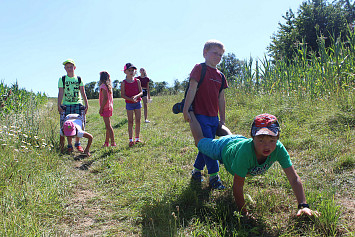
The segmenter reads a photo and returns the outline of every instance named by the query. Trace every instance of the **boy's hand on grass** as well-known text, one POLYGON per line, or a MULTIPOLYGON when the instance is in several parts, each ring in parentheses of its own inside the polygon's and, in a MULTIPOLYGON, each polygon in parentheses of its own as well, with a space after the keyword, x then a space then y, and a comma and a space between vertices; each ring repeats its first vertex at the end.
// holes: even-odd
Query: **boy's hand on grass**
POLYGON ((305 214, 305 215, 318 217, 321 215, 316 211, 312 211, 311 209, 307 208, 301 208, 303 209, 299 209, 297 213, 297 216, 301 216, 305 214))

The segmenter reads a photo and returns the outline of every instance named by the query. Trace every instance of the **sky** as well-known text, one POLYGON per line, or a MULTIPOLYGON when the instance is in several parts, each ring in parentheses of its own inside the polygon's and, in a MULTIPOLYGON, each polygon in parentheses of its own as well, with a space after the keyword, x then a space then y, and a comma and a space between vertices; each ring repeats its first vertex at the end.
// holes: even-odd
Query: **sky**
POLYGON ((271 41, 271 36, 279 30, 279 23, 285 23, 283 17, 290 8, 296 14, 303 0, 257 0, 251 1, 229 0, 134 0, 130 1, 112 0, 99 1, 95 0, 56 1, 34 0, 0 0, 0 81, 10 86, 17 81, 20 87, 29 91, 45 93, 48 97, 58 97, 58 81, 61 76, 66 74, 62 62, 69 58, 75 59, 76 67, 75 74, 81 76, 84 84, 99 80, 99 72, 105 70, 110 73, 112 81, 117 80, 122 81, 125 77, 123 70, 124 65, 129 62, 139 68, 144 67, 150 79, 156 82, 166 81, 172 87, 175 79, 182 81, 187 78, 195 64, 203 62, 203 45, 209 39, 219 39, 225 46, 226 50, 225 54, 234 53, 238 59, 263 58, 271 41))

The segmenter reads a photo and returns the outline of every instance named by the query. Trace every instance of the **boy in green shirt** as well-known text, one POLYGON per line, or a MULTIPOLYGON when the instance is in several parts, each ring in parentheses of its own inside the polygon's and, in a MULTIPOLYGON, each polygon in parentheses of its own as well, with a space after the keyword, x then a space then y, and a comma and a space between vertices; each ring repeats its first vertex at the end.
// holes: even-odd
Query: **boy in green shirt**
MULTIPOLYGON (((69 114, 77 114, 81 115, 84 119, 84 126, 85 124, 85 115, 88 109, 88 101, 86 96, 85 91, 84 85, 80 78, 73 73, 76 68, 75 63, 71 58, 63 62, 64 68, 68 74, 64 77, 59 79, 58 84, 59 91, 58 94, 58 111, 60 114, 60 127, 62 127, 64 122, 65 117, 69 114), (83 105, 83 99, 85 103, 85 108, 83 105)), ((76 136, 75 141, 75 146, 78 151, 85 152, 84 151, 80 144, 80 138, 76 136)), ((64 136, 60 136, 60 147, 63 151, 64 143, 64 136)), ((68 152, 73 151, 73 147, 68 143, 68 152)))
POLYGON ((298 202, 298 206, 299 210, 297 216, 304 214, 309 215, 318 215, 318 212, 312 211, 306 201, 302 183, 292 164, 288 153, 282 143, 278 140, 280 129, 279 124, 275 116, 268 114, 263 114, 256 116, 251 128, 251 137, 253 138, 248 139, 240 135, 232 135, 228 128, 222 125, 219 129, 219 134, 223 136, 218 139, 204 138, 201 128, 193 113, 190 112, 191 119, 190 124, 191 131, 199 151, 224 164, 226 170, 234 176, 233 187, 233 194, 238 210, 244 214, 249 215, 248 210, 246 209, 243 190, 244 183, 246 175, 257 175, 265 173, 271 167, 274 162, 279 162, 285 173, 290 183, 298 202))

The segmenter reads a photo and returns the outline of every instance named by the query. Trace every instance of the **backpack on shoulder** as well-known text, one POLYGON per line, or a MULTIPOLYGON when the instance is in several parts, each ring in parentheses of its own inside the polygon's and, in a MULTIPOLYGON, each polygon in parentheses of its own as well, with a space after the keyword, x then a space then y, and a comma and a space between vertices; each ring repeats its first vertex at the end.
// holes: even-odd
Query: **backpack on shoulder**
MULTIPOLYGON (((182 113, 183 111, 185 100, 189 87, 189 82, 188 85, 185 91, 184 98, 181 102, 174 104, 174 106, 172 108, 173 113, 175 114, 182 113)), ((208 66, 204 63, 199 64, 202 66, 201 72, 200 79, 198 83, 197 88, 198 89, 201 84, 202 83, 204 79, 206 74, 207 67, 208 66)), ((220 93, 223 89, 225 84, 225 77, 223 73, 221 71, 220 73, 222 77, 222 80, 221 87, 219 91, 220 93)), ((190 106, 189 111, 192 111, 192 109, 190 106)))
MULTIPOLYGON (((65 80, 66 76, 65 75, 63 76, 62 77, 63 89, 65 89, 65 80)), ((80 86, 81 82, 81 77, 79 76, 77 76, 79 84, 80 86)))

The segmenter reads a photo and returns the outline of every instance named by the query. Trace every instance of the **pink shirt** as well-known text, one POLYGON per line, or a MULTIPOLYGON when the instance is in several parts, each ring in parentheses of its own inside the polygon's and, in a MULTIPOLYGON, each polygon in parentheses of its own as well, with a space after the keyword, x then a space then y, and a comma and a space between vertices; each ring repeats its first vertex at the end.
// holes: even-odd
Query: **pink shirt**
MULTIPOLYGON (((195 98, 193 104, 194 113, 197 114, 214 117, 218 116, 219 108, 218 97, 219 99, 219 93, 222 83, 222 77, 218 69, 206 66, 206 74, 196 93, 195 98)), ((198 82, 200 80, 202 67, 200 64, 196 64, 191 73, 189 77, 194 79, 198 82)), ((228 87, 227 83, 226 81, 223 89, 228 87)))
MULTIPOLYGON (((140 93, 137 80, 139 79, 135 78, 134 78, 133 82, 130 83, 125 80, 123 81, 125 85, 125 94, 126 96, 131 98, 136 95, 140 93)), ((125 100, 127 104, 128 103, 137 103, 129 100, 125 100)), ((140 96, 137 100, 137 102, 142 100, 140 96)))
POLYGON ((102 90, 105 90, 107 92, 107 96, 108 98, 106 104, 104 106, 104 110, 114 111, 113 110, 113 95, 112 91, 110 92, 105 84, 101 84, 99 88, 100 90, 99 97, 100 105, 102 102, 104 97, 103 94, 102 90))

